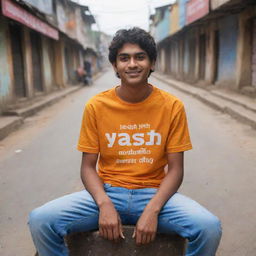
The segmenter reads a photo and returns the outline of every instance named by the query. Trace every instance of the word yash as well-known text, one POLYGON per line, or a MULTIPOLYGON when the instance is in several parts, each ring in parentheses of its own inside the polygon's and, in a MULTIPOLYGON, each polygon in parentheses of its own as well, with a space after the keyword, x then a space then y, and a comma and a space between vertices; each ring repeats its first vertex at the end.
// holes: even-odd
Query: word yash
POLYGON ((147 146, 156 145, 160 145, 161 143, 161 134, 154 131, 156 130, 150 130, 149 132, 145 133, 135 133, 131 135, 127 133, 105 133, 105 135, 108 141, 108 148, 112 148, 116 141, 119 146, 136 146, 149 145, 147 146))

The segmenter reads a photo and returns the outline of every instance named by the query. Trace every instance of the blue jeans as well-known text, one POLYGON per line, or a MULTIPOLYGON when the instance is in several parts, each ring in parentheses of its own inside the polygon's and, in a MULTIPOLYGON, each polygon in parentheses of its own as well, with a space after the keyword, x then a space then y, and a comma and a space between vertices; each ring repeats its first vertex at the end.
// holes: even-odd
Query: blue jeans
MULTIPOLYGON (((40 256, 68 256, 68 251, 64 243, 63 237, 69 233, 74 232, 94 230, 98 228, 98 224, 99 210, 92 196, 85 190, 65 196, 52 201, 32 211, 29 218, 29 225, 33 240, 37 250, 40 256)), ((220 220, 196 202, 176 192, 166 203, 163 207, 159 215, 158 222, 158 232, 169 233, 176 233, 183 237, 188 239, 188 246, 186 252, 186 256, 214 256, 218 246, 221 236, 221 229, 220 220)), ((105 190, 111 199, 120 215, 123 224, 130 225, 135 225, 147 204, 158 190, 153 188, 139 189, 129 189, 118 187, 113 187, 108 184, 104 184, 105 190)))

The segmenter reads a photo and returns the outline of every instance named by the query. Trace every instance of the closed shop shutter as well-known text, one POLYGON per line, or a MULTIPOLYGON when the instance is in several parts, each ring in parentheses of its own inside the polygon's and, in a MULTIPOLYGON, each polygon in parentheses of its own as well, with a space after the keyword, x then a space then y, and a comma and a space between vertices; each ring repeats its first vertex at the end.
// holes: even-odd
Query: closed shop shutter
POLYGON ((216 83, 219 77, 220 67, 219 63, 220 47, 220 39, 219 30, 215 30, 214 35, 214 60, 215 58, 214 62, 215 64, 214 69, 213 73, 214 71, 214 83, 216 83))
POLYGON ((33 76, 33 85, 35 90, 39 92, 42 91, 43 91, 42 72, 41 55, 41 38, 39 34, 31 30, 30 35, 32 50, 32 58, 33 76))
POLYGON ((54 46, 55 42, 51 39, 49 39, 49 45, 48 49, 51 66, 52 78, 53 87, 54 86, 55 88, 57 84, 56 79, 56 66, 55 66, 56 64, 55 55, 56 57, 55 52, 55 44, 54 46))
POLYGON ((253 38, 252 43, 252 85, 256 87, 256 19, 253 20, 252 33, 252 40, 253 38))
POLYGON ((193 82, 195 78, 195 68, 196 52, 196 39, 194 35, 191 35, 190 39, 189 40, 189 70, 188 79, 191 79, 193 82))
POLYGON ((14 84, 14 92, 16 97, 26 97, 26 91, 24 73, 24 62, 22 48, 22 31, 20 26, 13 23, 12 22, 9 26, 10 35, 11 41, 11 45, 13 61, 14 84))
POLYGON ((205 78, 205 74, 206 58, 206 38, 205 34, 201 34, 203 35, 200 35, 199 42, 199 78, 202 80, 206 79, 205 78))
POLYGON ((72 53, 71 55, 72 49, 69 47, 65 47, 65 61, 66 67, 68 78, 68 82, 72 82, 72 75, 73 69, 72 64, 71 60, 72 62, 72 53))

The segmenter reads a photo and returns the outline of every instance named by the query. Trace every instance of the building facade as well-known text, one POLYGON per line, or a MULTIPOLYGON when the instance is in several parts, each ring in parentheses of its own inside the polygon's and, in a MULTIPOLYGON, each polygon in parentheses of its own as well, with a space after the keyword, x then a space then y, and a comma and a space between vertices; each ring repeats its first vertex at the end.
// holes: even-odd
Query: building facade
POLYGON ((162 36, 159 40, 156 36, 159 53, 159 57, 157 67, 163 73, 170 74, 173 78, 197 85, 206 87, 212 85, 225 88, 243 93, 256 98, 256 24, 256 5, 255 1, 249 0, 237 1, 239 0, 178 0, 175 4, 167 6, 161 7, 161 12, 169 12, 159 20, 158 9, 152 19, 153 35, 158 35, 164 28, 159 24, 165 24, 165 30, 169 31, 168 35, 162 36))
POLYGON ((1 12, 0 17, 0 115, 5 112, 20 105, 25 105, 56 90, 60 90, 77 82, 76 73, 77 68, 83 65, 86 56, 86 52, 91 51, 97 59, 97 51, 91 29, 91 24, 96 22, 86 6, 81 6, 68 0, 44 1, 26 0, 22 1, 6 0, 1 0, 0 3, 1 12))

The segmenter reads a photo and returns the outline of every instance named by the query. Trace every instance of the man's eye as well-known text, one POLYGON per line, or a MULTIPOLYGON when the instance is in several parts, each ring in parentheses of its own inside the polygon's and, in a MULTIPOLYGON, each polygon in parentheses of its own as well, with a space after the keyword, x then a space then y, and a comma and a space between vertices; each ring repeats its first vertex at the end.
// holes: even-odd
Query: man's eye
POLYGON ((128 59, 129 58, 124 56, 119 58, 121 62, 122 61, 127 61, 128 59))
POLYGON ((144 60, 145 58, 145 56, 143 55, 139 55, 138 57, 137 55, 137 60, 144 60))

